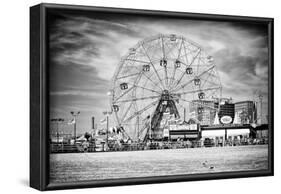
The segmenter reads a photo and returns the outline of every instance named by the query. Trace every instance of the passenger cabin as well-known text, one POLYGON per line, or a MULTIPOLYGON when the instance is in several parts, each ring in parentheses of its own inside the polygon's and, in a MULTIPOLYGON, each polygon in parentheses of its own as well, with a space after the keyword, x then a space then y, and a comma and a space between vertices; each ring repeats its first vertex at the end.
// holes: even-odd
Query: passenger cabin
POLYGON ((161 59, 160 62, 160 66, 162 66, 166 67, 167 65, 167 60, 165 59, 161 59))
POLYGON ((195 78, 194 80, 194 84, 197 86, 201 84, 201 80, 199 78, 195 78))
POLYGON ((200 99, 204 99, 205 97, 205 93, 204 92, 200 92, 199 94, 198 92, 198 98, 200 99))
POLYGON ((114 112, 118 112, 119 110, 119 106, 117 105, 113 105, 113 110, 114 112))
POLYGON ((150 70, 150 65, 143 65, 143 71, 145 72, 149 72, 150 70))
POLYGON ((191 74, 193 73, 193 69, 191 67, 187 67, 186 70, 186 74, 190 75, 191 74))
POLYGON ((181 62, 178 60, 176 60, 175 63, 175 67, 178 68, 181 66, 181 62))
POLYGON ((208 56, 207 58, 207 62, 210 64, 211 64, 215 61, 214 60, 212 56, 208 56))
POLYGON ((128 84, 126 83, 121 83, 120 86, 121 90, 125 90, 128 89, 128 84))
POLYGON ((134 55, 136 53, 136 49, 134 48, 130 48, 129 50, 129 54, 132 55, 134 55))

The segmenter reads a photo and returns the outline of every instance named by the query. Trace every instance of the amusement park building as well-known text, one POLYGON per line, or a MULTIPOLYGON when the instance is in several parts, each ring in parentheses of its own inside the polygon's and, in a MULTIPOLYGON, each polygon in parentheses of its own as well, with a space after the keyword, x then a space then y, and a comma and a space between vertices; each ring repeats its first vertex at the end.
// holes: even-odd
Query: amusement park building
POLYGON ((242 101, 240 102, 236 102, 235 105, 235 114, 237 114, 241 119, 241 123, 254 123, 256 121, 257 117, 257 111, 256 106, 254 101, 242 101))
POLYGON ((232 118, 232 122, 234 120, 235 112, 235 106, 230 100, 226 101, 222 104, 220 104, 220 108, 219 107, 219 103, 215 101, 207 100, 193 100, 190 104, 190 112, 194 114, 194 116, 200 123, 200 125, 213 125, 215 118, 216 114, 216 110, 218 110, 219 108, 218 117, 219 115, 219 120, 224 116, 229 116, 232 118))
MULTIPOLYGON (((223 116, 228 116, 232 118, 232 122, 234 120, 235 112, 235 104, 230 101, 226 101, 222 104, 220 104, 220 106, 219 110, 220 110, 218 114, 220 121, 223 116)), ((215 103, 215 107, 217 108, 218 107, 218 103, 215 103)))
POLYGON ((190 104, 190 112, 194 114, 193 117, 197 119, 199 121, 200 125, 212 125, 214 121, 216 112, 215 111, 215 102, 210 100, 193 100, 190 104))

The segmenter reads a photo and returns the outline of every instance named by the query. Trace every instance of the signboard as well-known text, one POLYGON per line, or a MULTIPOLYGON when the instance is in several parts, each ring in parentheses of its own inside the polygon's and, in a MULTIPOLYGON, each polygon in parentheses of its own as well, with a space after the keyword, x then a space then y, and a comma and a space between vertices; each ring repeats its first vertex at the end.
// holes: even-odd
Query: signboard
POLYGON ((206 138, 207 137, 224 137, 225 135, 225 130, 223 129, 219 129, 221 130, 208 130, 202 131, 202 137, 206 138))
POLYGON ((190 130, 197 130, 197 126, 199 125, 195 124, 190 124, 190 130))
POLYGON ((195 124, 191 124, 189 125, 170 125, 170 129, 171 131, 180 130, 198 130, 197 127, 199 125, 195 124))
POLYGON ((177 125, 170 125, 170 130, 177 130, 177 125))
POLYGON ((250 133, 250 129, 246 128, 244 129, 227 129, 227 136, 240 136, 238 135, 248 136, 250 133))
POLYGON ((222 117, 221 117, 220 121, 222 122, 220 123, 226 124, 230 124, 232 121, 232 117, 228 116, 224 116, 222 117))
POLYGON ((171 135, 170 137, 171 139, 186 138, 198 138, 198 134, 188 134, 184 135, 180 134, 182 135, 171 135))
POLYGON ((169 137, 169 129, 165 128, 163 131, 163 137, 169 137))
POLYGON ((189 130, 189 125, 178 125, 178 128, 176 129, 181 130, 189 130))

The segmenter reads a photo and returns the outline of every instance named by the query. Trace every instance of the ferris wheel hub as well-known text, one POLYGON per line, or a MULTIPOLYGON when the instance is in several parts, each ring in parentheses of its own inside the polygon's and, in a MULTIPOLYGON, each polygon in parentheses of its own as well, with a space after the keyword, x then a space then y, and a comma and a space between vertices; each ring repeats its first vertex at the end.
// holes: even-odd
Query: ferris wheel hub
POLYGON ((166 100, 171 100, 172 98, 172 96, 170 95, 168 90, 163 90, 161 97, 161 100, 168 101, 166 100))

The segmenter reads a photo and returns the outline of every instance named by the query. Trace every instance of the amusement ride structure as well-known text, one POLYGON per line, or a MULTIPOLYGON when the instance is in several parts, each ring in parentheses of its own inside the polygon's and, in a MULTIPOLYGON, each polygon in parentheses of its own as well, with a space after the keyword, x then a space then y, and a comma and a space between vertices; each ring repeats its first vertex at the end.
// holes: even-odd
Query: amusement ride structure
POLYGON ((203 102, 221 98, 221 83, 212 57, 206 54, 201 46, 181 36, 173 35, 161 35, 149 37, 137 43, 121 60, 116 70, 112 80, 112 87, 110 93, 110 102, 118 127, 131 139, 135 141, 143 141, 147 139, 161 139, 165 124, 172 120, 185 120, 185 112, 188 111, 191 103, 198 105, 198 113, 205 108, 216 109, 215 107, 208 107, 208 104, 203 102))

